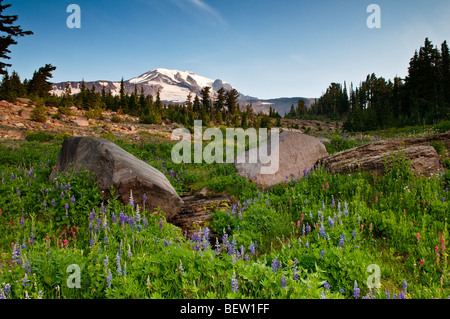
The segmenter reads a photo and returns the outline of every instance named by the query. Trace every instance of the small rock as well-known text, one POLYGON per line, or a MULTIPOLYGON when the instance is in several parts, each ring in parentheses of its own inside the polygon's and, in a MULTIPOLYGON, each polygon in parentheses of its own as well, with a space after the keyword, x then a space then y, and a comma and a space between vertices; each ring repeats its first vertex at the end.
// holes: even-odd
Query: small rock
POLYGON ((4 115, 0 117, 0 121, 3 122, 8 121, 9 120, 9 116, 8 115, 4 115))
POLYGON ((75 126, 82 127, 87 127, 89 126, 89 122, 87 120, 81 119, 75 119, 77 120, 72 120, 72 122, 75 126))
POLYGON ((206 198, 208 192, 208 188, 204 187, 198 194, 197 197, 200 198, 206 198))
POLYGON ((43 124, 42 127, 44 129, 51 129, 55 128, 49 123, 47 122, 43 124))
POLYGON ((15 123, 14 126, 19 127, 25 127, 25 125, 24 124, 19 122, 20 123, 15 123))

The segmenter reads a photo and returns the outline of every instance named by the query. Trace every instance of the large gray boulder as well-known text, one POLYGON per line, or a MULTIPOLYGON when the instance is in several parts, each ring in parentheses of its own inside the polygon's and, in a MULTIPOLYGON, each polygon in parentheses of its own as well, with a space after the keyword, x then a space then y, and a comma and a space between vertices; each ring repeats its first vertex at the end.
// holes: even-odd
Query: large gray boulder
POLYGON ((251 180, 257 184, 264 187, 268 187, 289 180, 294 176, 297 178, 302 178, 305 171, 310 171, 320 159, 328 155, 327 151, 323 143, 319 139, 297 131, 283 131, 279 136, 279 141, 272 150, 271 139, 260 144, 257 149, 260 155, 260 148, 265 148, 269 157, 273 157, 278 153, 278 168, 272 174, 262 173, 262 168, 271 166, 271 162, 264 164, 259 156, 256 163, 252 163, 249 159, 249 154, 253 149, 248 150, 245 154, 245 163, 235 162, 235 167, 238 174, 251 180))
MULTIPOLYGON (((97 183, 100 190, 104 191, 105 197, 110 194, 109 188, 113 186, 117 195, 125 204, 129 204, 130 196, 130 191, 132 191, 133 198, 135 203, 143 207, 143 198, 145 193, 147 198, 145 204, 145 209, 155 209, 159 207, 164 211, 167 220, 171 220, 179 211, 184 202, 178 195, 173 187, 168 180, 161 172, 129 153, 110 141, 102 139, 87 137, 70 137, 64 140, 56 165, 58 172, 65 171, 72 169, 77 172, 83 169, 87 170, 94 174, 97 183)), ((52 180, 56 175, 55 169, 50 176, 52 180)))

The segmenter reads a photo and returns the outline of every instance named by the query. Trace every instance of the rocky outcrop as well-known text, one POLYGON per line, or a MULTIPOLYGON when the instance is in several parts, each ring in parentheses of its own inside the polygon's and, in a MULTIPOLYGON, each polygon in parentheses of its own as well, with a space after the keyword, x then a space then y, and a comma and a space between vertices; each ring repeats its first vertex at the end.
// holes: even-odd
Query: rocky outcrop
MULTIPOLYGON (((159 207, 164 211, 167 220, 170 221, 179 211, 183 204, 182 200, 178 195, 168 180, 162 173, 146 163, 138 159, 115 144, 107 140, 88 137, 71 137, 64 140, 58 159, 56 167, 58 172, 65 171, 72 169, 76 172, 84 168, 94 174, 97 183, 100 190, 104 191, 105 196, 108 196, 110 187, 113 186, 116 193, 124 203, 129 204, 131 190, 133 196, 134 202, 142 207, 144 197, 144 193, 146 198, 145 207, 149 209, 155 209, 159 207)), ((56 174, 56 170, 50 175, 50 179, 54 178, 56 174)))
POLYGON ((283 131, 279 136, 279 142, 275 149, 271 150, 271 144, 270 140, 261 144, 258 148, 259 155, 259 148, 267 148, 267 153, 271 156, 276 151, 278 151, 279 159, 279 163, 278 170, 272 174, 261 174, 261 168, 265 166, 270 166, 270 163, 266 164, 261 163, 259 156, 257 163, 250 163, 248 159, 251 150, 247 151, 245 155, 245 163, 235 163, 236 170, 238 174, 247 178, 262 186, 267 187, 283 182, 291 178, 292 174, 300 179, 304 176, 303 172, 311 170, 320 158, 328 155, 324 145, 319 139, 296 131, 283 131))
MULTIPOLYGON (((175 225, 181 228, 183 232, 186 232, 188 238, 191 238, 195 232, 204 227, 209 227, 206 225, 212 221, 212 213, 217 210, 227 210, 231 206, 232 200, 231 198, 225 195, 221 195, 211 194, 211 196, 206 197, 201 192, 196 196, 189 194, 183 194, 182 198, 184 203, 178 214, 170 221, 175 225)), ((211 232, 210 235, 214 242, 217 235, 211 232)))
POLYGON ((331 173, 348 173, 360 170, 376 174, 383 174, 385 171, 385 158, 390 165, 392 155, 396 156, 401 151, 404 155, 406 159, 411 161, 411 169, 415 174, 428 175, 439 172, 442 168, 438 154, 435 149, 430 143, 439 141, 446 145, 447 149, 450 147, 450 132, 446 133, 438 134, 428 137, 408 139, 390 139, 372 143, 362 146, 336 153, 323 158, 323 162, 331 173))

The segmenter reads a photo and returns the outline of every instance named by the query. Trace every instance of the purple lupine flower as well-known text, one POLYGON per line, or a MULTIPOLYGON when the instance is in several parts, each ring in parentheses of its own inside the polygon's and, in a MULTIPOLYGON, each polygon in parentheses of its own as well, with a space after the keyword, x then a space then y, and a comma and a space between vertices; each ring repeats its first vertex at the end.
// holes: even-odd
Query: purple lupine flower
POLYGON ((285 276, 283 273, 281 281, 281 287, 286 287, 287 285, 287 281, 285 276))
POLYGON ((340 247, 344 247, 343 246, 345 242, 345 234, 343 234, 345 233, 341 234, 339 244, 340 247))
POLYGON ((182 273, 184 273, 184 269, 183 269, 181 260, 180 259, 180 264, 178 268, 179 268, 180 273, 184 274, 182 273))
POLYGON ((119 216, 119 222, 122 224, 124 224, 126 216, 124 215, 123 211, 120 211, 119 216))
POLYGON ((21 253, 20 245, 14 245, 12 256, 12 262, 20 265, 22 264, 21 253))
POLYGON ((159 227, 162 232, 163 227, 163 223, 162 219, 160 219, 159 226, 159 227))
POLYGON ((255 244, 254 246, 253 242, 251 242, 250 247, 250 249, 251 255, 255 255, 255 244))
POLYGON ((91 222, 95 219, 96 215, 95 217, 95 213, 94 209, 93 209, 90 214, 89 219, 90 223, 91 222))
POLYGON ((75 197, 73 196, 72 195, 71 200, 72 206, 75 202, 75 197))
POLYGON ((233 272, 231 283, 232 287, 232 291, 234 292, 238 292, 239 288, 238 287, 238 282, 236 278, 236 274, 234 273, 233 272))
POLYGON ((323 250, 321 250, 321 258, 323 258, 325 254, 325 251, 323 250))
POLYGON ((293 269, 293 280, 295 280, 295 281, 299 279, 298 269, 296 265, 293 269))
POLYGON ((113 223, 116 223, 116 218, 114 212, 113 212, 111 216, 111 219, 113 223))
POLYGON ((143 228, 146 229, 148 228, 147 221, 146 217, 144 215, 143 222, 143 228))
POLYGON ((272 265, 271 263, 272 270, 273 272, 277 272, 278 269, 282 267, 281 266, 280 260, 279 262, 276 258, 272 260, 272 265))
POLYGON ((53 206, 55 206, 55 199, 52 199, 51 204, 53 206))
POLYGON ((322 223, 321 226, 319 229, 319 233, 320 235, 325 237, 326 235, 325 229, 322 223))
POLYGON ((130 190, 129 205, 129 206, 134 207, 134 199, 131 191, 130 190))
POLYGON ((356 298, 360 298, 360 289, 358 288, 357 281, 355 280, 353 292, 353 297, 356 298))
POLYGON ((111 286, 111 284, 112 274, 110 269, 108 269, 107 282, 107 287, 110 288, 111 286))
POLYGON ((120 262, 121 257, 120 259, 120 257, 119 252, 118 252, 115 259, 116 259, 117 270, 117 274, 118 276, 122 276, 122 270, 120 262))

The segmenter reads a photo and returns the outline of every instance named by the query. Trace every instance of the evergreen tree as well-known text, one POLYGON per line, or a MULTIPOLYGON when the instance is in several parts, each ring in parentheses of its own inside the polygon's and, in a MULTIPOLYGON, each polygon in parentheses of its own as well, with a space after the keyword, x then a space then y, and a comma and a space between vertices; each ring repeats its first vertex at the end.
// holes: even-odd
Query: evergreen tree
POLYGON ((51 73, 57 68, 51 64, 47 64, 43 67, 39 68, 39 70, 34 72, 32 79, 28 83, 28 94, 32 95, 36 95, 40 97, 46 97, 50 95, 49 92, 52 88, 52 84, 47 80, 53 77, 51 73))
POLYGON ((306 113, 306 106, 304 100, 300 99, 299 99, 297 103, 296 116, 296 118, 300 118, 304 116, 306 113))
MULTIPOLYGON (((8 49, 12 45, 16 45, 17 43, 16 38, 25 36, 26 35, 31 35, 34 33, 31 31, 23 31, 21 27, 13 24, 18 20, 18 15, 4 15, 3 11, 11 6, 11 4, 4 5, 2 0, 0 0, 0 30, 2 33, 0 37, 0 59, 10 59, 9 54, 12 52, 8 49)), ((0 74, 6 74, 6 68, 12 65, 4 62, 0 61, 0 74)))
POLYGON ((200 100, 198 96, 196 95, 194 99, 193 106, 193 112, 198 114, 200 111, 200 100))
POLYGON ((3 78, 0 89, 0 98, 11 102, 15 101, 17 97, 22 97, 26 96, 26 87, 22 83, 18 74, 14 70, 10 77, 7 70, 3 78))
POLYGON ((228 111, 229 116, 231 117, 236 114, 239 110, 239 106, 237 101, 239 96, 239 92, 235 89, 230 89, 232 90, 227 91, 226 96, 226 104, 228 111))

